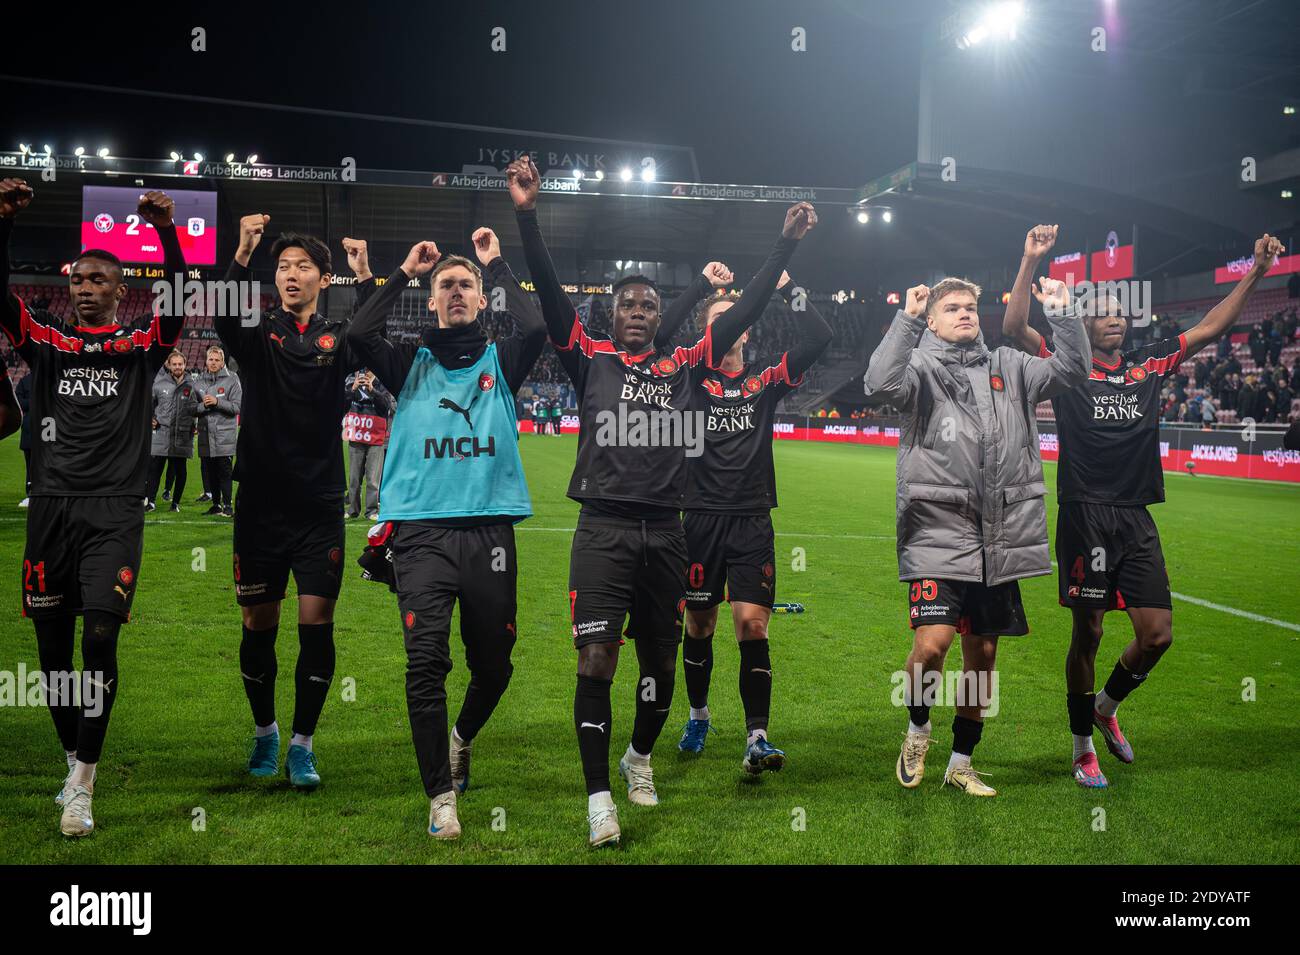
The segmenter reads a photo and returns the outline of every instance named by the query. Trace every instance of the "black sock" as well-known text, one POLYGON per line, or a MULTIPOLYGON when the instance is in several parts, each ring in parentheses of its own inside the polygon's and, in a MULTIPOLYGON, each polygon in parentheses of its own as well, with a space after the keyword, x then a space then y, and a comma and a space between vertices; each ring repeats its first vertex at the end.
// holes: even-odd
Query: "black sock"
POLYGON ((61 744, 65 751, 76 751, 80 713, 73 690, 74 652, 76 617, 70 614, 54 617, 34 619, 44 694, 61 744))
POLYGON ((102 611, 89 610, 84 613, 82 642, 83 670, 82 688, 83 702, 77 738, 77 760, 87 764, 96 764, 99 760, 105 739, 112 707, 119 688, 116 650, 122 619, 116 615, 102 611))
POLYGON ((256 726, 266 727, 275 722, 275 685, 278 668, 275 648, 278 626, 274 626, 266 630, 256 631, 244 626, 242 630, 242 637, 239 651, 241 676, 256 726))
POLYGON ((472 740, 486 723, 507 688, 513 672, 513 666, 507 658, 503 664, 491 669, 482 668, 472 671, 463 704, 454 727, 461 740, 468 742, 472 740))
POLYGON ((914 705, 908 702, 907 707, 911 723, 916 726, 921 727, 925 726, 929 722, 930 716, 930 706, 926 705, 914 705))
POLYGON ((757 640, 746 640, 739 643, 740 661, 739 690, 745 715, 747 733, 768 729, 772 683, 773 679, 769 653, 769 640, 757 640))
POLYGON ((609 760, 612 723, 612 711, 611 698, 612 680, 605 680, 578 674, 574 702, 574 721, 588 794, 610 790, 609 760))
POLYGON ((335 669, 335 647, 333 637, 333 622, 322 624, 298 624, 300 648, 295 671, 295 705, 293 721, 293 734, 309 736, 313 734, 328 695, 335 669))
POLYGON ((1122 701, 1145 681, 1147 674, 1137 674, 1132 672, 1123 664, 1122 660, 1117 660, 1116 664, 1104 687, 1104 691, 1109 698, 1117 702, 1122 701))
POLYGON ((703 710, 707 705, 713 662, 713 633, 700 637, 693 637, 688 634, 683 645, 683 670, 690 707, 703 710))
POLYGON ((983 726, 982 721, 969 719, 958 715, 954 717, 952 728, 954 740, 953 745, 953 752, 969 757, 980 740, 983 726))
POLYGON ((640 671, 636 689, 635 715, 631 741, 632 748, 640 755, 649 756, 669 716, 674 691, 677 648, 677 642, 653 642, 647 639, 635 641, 640 671))
POLYGON ((1067 707, 1072 735, 1087 737, 1091 737, 1093 726, 1093 715, 1095 700, 1095 693, 1067 693, 1067 707))

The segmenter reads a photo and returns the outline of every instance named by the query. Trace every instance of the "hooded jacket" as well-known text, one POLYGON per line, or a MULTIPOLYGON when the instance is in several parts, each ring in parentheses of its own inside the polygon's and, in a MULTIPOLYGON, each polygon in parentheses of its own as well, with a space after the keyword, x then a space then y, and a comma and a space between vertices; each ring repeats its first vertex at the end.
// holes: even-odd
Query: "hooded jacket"
POLYGON ((198 402, 196 409, 198 424, 198 452, 200 457, 229 457, 235 454, 238 428, 237 421, 242 402, 242 389, 239 377, 224 366, 215 374, 204 370, 194 378, 198 402), (212 395, 218 403, 210 408, 203 405, 202 400, 207 395, 212 395))
POLYGON ((947 343, 927 329, 925 318, 900 311, 873 355, 864 381, 869 404, 891 404, 903 414, 897 463, 896 531, 900 581, 927 578, 981 582, 990 585, 1050 573, 1043 477, 1035 412, 1036 405, 1085 381, 1090 370, 1091 350, 1078 309, 1074 305, 1050 320, 1057 349, 1049 358, 1032 357, 1008 346, 987 350, 981 333, 971 344, 947 343))

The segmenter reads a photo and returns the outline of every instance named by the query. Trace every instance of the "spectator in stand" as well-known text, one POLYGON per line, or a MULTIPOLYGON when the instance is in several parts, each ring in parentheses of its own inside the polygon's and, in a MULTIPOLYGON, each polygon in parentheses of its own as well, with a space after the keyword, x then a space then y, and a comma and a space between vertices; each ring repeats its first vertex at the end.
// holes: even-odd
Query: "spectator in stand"
POLYGON ((1238 411, 1238 397, 1241 387, 1240 375, 1236 374, 1226 375, 1221 385, 1219 394, 1220 408, 1225 411, 1238 411))
POLYGON ((369 369, 363 368, 345 377, 345 390, 350 401, 349 413, 371 421, 371 427, 349 427, 348 442, 349 482, 347 518, 354 519, 361 514, 363 480, 365 484, 364 511, 367 520, 377 520, 385 450, 388 438, 388 420, 394 404, 390 392, 380 383, 369 369))
POLYGON ((195 383, 199 404, 196 410, 198 423, 198 451, 205 488, 209 489, 211 506, 205 514, 233 517, 232 479, 232 464, 237 442, 237 423, 242 403, 242 388, 239 378, 226 367, 223 348, 214 345, 207 349, 205 371, 196 377, 195 383))
POLYGON ((186 374, 185 359, 181 352, 173 350, 155 378, 153 386, 153 430, 151 442, 152 461, 147 480, 145 510, 153 511, 164 467, 170 469, 175 475, 170 511, 179 513, 187 477, 187 461, 193 453, 198 401, 194 383, 186 374))
POLYGON ((1178 406, 1177 414, 1175 420, 1179 422, 1187 422, 1191 420, 1188 405, 1186 402, 1181 402, 1178 406))
POLYGON ((829 418, 839 418, 840 416, 838 409, 833 407, 830 411, 827 416, 829 418))
POLYGON ((827 417, 827 412, 825 408, 819 408, 817 412, 816 417, 823 418, 827 417))
POLYGON ((1290 420, 1292 403, 1294 395, 1290 385, 1290 380, 1284 371, 1280 369, 1275 376, 1276 396, 1275 408, 1276 412, 1276 419, 1281 422, 1286 422, 1290 420))
POLYGON ((15 396, 23 415, 20 434, 20 449, 24 455, 25 467, 25 485, 24 498, 19 502, 19 507, 28 507, 31 486, 30 473, 31 445, 31 431, 30 414, 32 387, 32 376, 30 370, 18 383, 15 387, 15 396))
POLYGON ((1267 339, 1261 324, 1257 322, 1249 333, 1248 346, 1253 362, 1258 369, 1263 366, 1268 346, 1267 339))
POLYGON ((1210 395, 1206 394, 1201 399, 1201 419, 1203 426, 1206 430, 1212 429, 1215 425, 1217 421, 1216 408, 1210 395))

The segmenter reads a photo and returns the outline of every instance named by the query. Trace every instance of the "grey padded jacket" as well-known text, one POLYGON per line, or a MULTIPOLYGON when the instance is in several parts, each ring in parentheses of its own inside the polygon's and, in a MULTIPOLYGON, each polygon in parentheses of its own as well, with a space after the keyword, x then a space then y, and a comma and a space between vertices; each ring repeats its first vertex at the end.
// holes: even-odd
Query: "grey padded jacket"
POLYGON ((1035 411, 1036 405, 1087 380, 1092 354, 1080 314, 1074 305, 1050 320, 1057 351, 1048 358, 1033 357, 1009 346, 988 350, 981 336, 964 346, 944 341, 928 330, 925 319, 899 311, 880 345, 872 355, 864 383, 870 404, 891 404, 903 414, 897 463, 896 530, 900 581, 928 578, 983 582, 990 585, 1050 573, 1043 476, 1035 411))

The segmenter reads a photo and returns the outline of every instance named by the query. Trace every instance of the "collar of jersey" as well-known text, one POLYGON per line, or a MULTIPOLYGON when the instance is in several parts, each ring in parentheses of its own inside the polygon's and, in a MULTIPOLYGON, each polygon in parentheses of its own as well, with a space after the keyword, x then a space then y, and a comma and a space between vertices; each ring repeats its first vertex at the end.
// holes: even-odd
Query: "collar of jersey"
POLYGON ((1095 355, 1092 356, 1093 363, 1104 369, 1111 371, 1119 370, 1124 363, 1124 357, 1121 352, 1114 365, 1107 364, 1095 355))
POLYGON ((74 326, 75 330, 82 333, 97 334, 105 334, 117 331, 122 327, 118 323, 114 322, 106 326, 98 327, 74 326))

